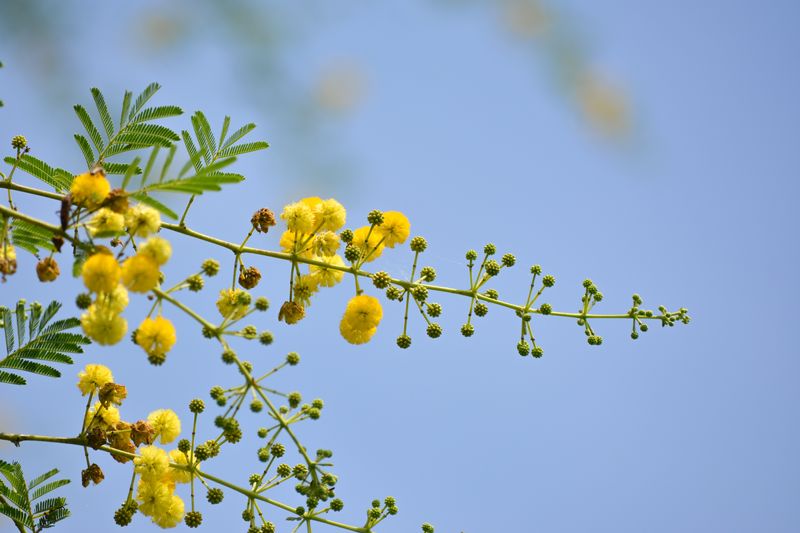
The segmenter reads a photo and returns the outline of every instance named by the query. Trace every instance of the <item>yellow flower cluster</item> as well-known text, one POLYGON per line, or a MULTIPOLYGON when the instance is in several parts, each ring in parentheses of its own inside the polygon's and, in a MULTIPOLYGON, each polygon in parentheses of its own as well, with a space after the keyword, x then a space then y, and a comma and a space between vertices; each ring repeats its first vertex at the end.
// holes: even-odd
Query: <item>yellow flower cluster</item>
POLYGON ((70 189, 70 193, 72 201, 75 205, 89 209, 95 209, 101 205, 108 196, 111 190, 111 186, 104 173, 100 168, 91 172, 81 174, 74 177, 70 189))
POLYGON ((140 324, 135 333, 135 341, 150 357, 154 356, 161 359, 171 350, 176 341, 176 332, 172 322, 160 315, 154 319, 147 318, 140 324))
POLYGON ((110 369, 103 365, 95 364, 89 364, 78 374, 79 380, 77 384, 82 396, 92 393, 96 393, 104 386, 109 383, 113 383, 113 375, 110 369))
POLYGON ((176 483, 189 482, 190 474, 181 470, 170 467, 170 459, 176 463, 184 465, 188 464, 187 456, 178 450, 173 450, 169 454, 164 450, 153 445, 144 447, 140 451, 140 455, 134 459, 135 470, 140 476, 136 497, 139 504, 139 510, 161 528, 171 528, 176 526, 183 520, 185 509, 184 501, 175 492, 176 483))
POLYGON ((340 333, 347 341, 353 344, 363 344, 369 341, 375 333, 383 315, 382 307, 377 299, 371 296, 362 294, 351 298, 348 303, 340 324, 340 333))
POLYGON ((160 409, 153 412, 148 415, 148 421, 155 431, 155 436, 159 438, 162 444, 167 444, 174 441, 180 435, 181 429, 181 423, 176 413, 170 409, 160 409))
POLYGON ((216 303, 216 307, 223 318, 230 320, 237 320, 242 318, 247 314, 250 309, 250 305, 251 299, 250 294, 243 290, 239 289, 225 289, 219 292, 219 297, 216 303))

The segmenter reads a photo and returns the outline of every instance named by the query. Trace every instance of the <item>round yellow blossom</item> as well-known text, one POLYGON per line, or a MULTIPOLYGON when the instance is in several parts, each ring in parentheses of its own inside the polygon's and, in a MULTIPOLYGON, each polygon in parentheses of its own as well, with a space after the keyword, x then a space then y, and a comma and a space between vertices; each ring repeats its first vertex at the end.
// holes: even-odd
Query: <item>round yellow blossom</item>
MULTIPOLYGON (((311 264, 309 268, 312 275, 320 286, 331 287, 341 282, 344 276, 344 272, 339 270, 311 264)), ((343 259, 338 255, 333 255, 329 257, 315 257, 316 260, 321 261, 332 266, 341 267, 345 266, 343 259)))
POLYGON ((301 202, 297 202, 285 206, 281 215, 282 219, 286 220, 288 231, 300 233, 311 233, 315 228, 315 218, 313 210, 307 205, 301 202))
POLYGON ((296 249, 310 238, 308 234, 295 234, 294 232, 286 230, 282 235, 279 242, 279 246, 287 253, 296 253, 302 257, 310 257, 312 253, 309 245, 303 246, 303 250, 296 249))
POLYGON ((176 341, 176 332, 172 322, 160 315, 154 319, 147 318, 140 324, 136 331, 135 338, 135 342, 144 349, 148 355, 164 355, 170 351, 176 341))
POLYGON ((345 225, 346 221, 346 210, 339 202, 334 199, 329 199, 320 202, 315 208, 315 222, 322 230, 337 231, 345 225))
POLYGON ((155 288, 159 281, 160 274, 158 265, 153 258, 148 255, 138 254, 125 260, 122 266, 122 280, 124 284, 129 290, 139 293, 145 293, 155 288))
POLYGON ((136 498, 140 504, 138 509, 143 515, 151 517, 160 510, 166 508, 171 504, 172 492, 168 484, 163 483, 159 480, 147 481, 140 479, 137 489, 137 493, 136 498))
POLYGON ((70 187, 70 193, 72 201, 76 205, 90 209, 99 207, 111 191, 111 187, 109 182, 102 171, 92 173, 92 171, 75 176, 70 187))
POLYGON ((99 293, 97 296, 96 304, 107 308, 116 313, 121 313, 127 306, 129 302, 128 292, 123 285, 118 285, 111 293, 99 293))
POLYGON ((138 455, 133 461, 135 466, 134 468, 144 482, 159 482, 169 472, 169 458, 165 450, 152 445, 141 447, 138 455))
POLYGON ((125 224, 131 234, 135 236, 146 237, 158 231, 161 225, 161 217, 157 210, 141 204, 138 204, 128 209, 125 215, 125 224))
POLYGON ((358 330, 366 331, 378 326, 382 318, 382 308, 380 302, 374 297, 364 294, 353 297, 349 301, 341 321, 351 328, 358 330))
POLYGON ((81 317, 81 323, 84 333, 97 343, 103 345, 113 345, 119 342, 124 336, 127 330, 127 323, 125 319, 120 316, 118 312, 108 306, 96 303, 91 305, 81 317))
POLYGON ((102 387, 108 383, 113 383, 114 379, 111 371, 107 366, 96 364, 88 364, 78 375, 79 379, 77 386, 80 390, 82 396, 92 393, 98 392, 102 387))
POLYGON ((84 284, 91 292, 103 292, 108 293, 113 291, 119 283, 121 272, 120 266, 112 254, 106 250, 102 250, 97 252, 87 259, 83 265, 82 270, 82 276, 84 284))
POLYGON ((161 528, 172 528, 176 526, 183 520, 185 509, 185 505, 183 501, 178 495, 172 494, 167 505, 158 506, 156 511, 151 517, 153 522, 161 528))
POLYGON ((343 320, 340 323, 340 332, 343 338, 352 344, 364 344, 370 340, 377 330, 377 327, 370 328, 365 330, 353 328, 343 320))
POLYGON ((365 262, 370 262, 380 257, 384 248, 384 244, 381 237, 377 232, 375 227, 370 233, 370 226, 364 226, 357 229, 353 232, 353 237, 352 244, 360 250, 361 255, 365 262))
POLYGON ((159 436, 161 444, 167 444, 173 441, 180 435, 181 429, 181 423, 176 413, 170 409, 162 409, 151 412, 148 416, 148 420, 155 432, 155 436, 159 436))
POLYGON ((139 248, 139 253, 150 257, 159 265, 164 265, 170 258, 172 253, 172 249, 169 241, 161 237, 153 236, 143 243, 139 248))
POLYGON ((312 295, 318 291, 318 280, 315 276, 306 274, 294 280, 293 287, 294 301, 295 301, 304 307, 309 307, 311 304, 310 299, 312 295))
POLYGON ((99 427, 102 429, 109 429, 121 421, 119 410, 115 407, 110 405, 106 407, 99 402, 96 402, 89 410, 84 421, 84 426, 91 424, 91 427, 99 427))
POLYGON ((87 225, 87 229, 92 236, 122 233, 124 230, 124 215, 115 212, 108 208, 100 208, 95 214, 87 225))
POLYGON ((340 237, 335 233, 327 230, 316 234, 312 241, 312 249, 315 254, 321 256, 331 256, 335 254, 339 247, 340 243, 340 237))
POLYGON ((409 236, 410 232, 410 223, 408 219, 403 213, 396 211, 385 211, 383 214, 384 219, 382 224, 374 229, 383 239, 384 245, 392 249, 397 244, 401 244, 405 242, 409 236))
MULTIPOLYGON (((186 466, 189 464, 189 460, 193 459, 193 455, 191 451, 188 452, 188 456, 178 449, 174 449, 169 452, 169 457, 170 461, 179 465, 186 466)), ((174 482, 179 483, 189 483, 191 479, 191 473, 188 471, 172 467, 169 470, 169 475, 174 482)))
POLYGON ((241 318, 248 312, 250 299, 249 294, 241 289, 225 289, 220 291, 216 306, 222 317, 237 320, 241 318))

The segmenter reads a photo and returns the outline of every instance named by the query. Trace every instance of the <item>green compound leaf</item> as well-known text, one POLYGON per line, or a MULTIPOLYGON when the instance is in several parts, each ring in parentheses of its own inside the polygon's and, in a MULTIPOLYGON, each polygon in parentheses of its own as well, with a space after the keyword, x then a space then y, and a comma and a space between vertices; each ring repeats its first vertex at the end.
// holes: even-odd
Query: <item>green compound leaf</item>
POLYGON ((0 460, 0 515, 4 515, 13 521, 19 529, 26 528, 36 532, 51 527, 56 523, 70 516, 65 497, 53 497, 42 500, 40 498, 69 483, 69 479, 63 479, 42 483, 50 479, 58 473, 58 469, 53 469, 35 478, 29 484, 25 482, 24 475, 20 464, 16 462, 10 463, 0 460))
MULTIPOLYGON (((49 185, 59 192, 67 192, 72 182, 72 174, 66 170, 52 167, 43 161, 35 157, 28 154, 20 155, 19 161, 13 157, 5 157, 4 162, 10 165, 16 164, 18 169, 25 172, 49 185)), ((82 140, 86 141, 88 148, 88 141, 84 138, 82 140)), ((88 151, 92 152, 90 146, 88 151)))

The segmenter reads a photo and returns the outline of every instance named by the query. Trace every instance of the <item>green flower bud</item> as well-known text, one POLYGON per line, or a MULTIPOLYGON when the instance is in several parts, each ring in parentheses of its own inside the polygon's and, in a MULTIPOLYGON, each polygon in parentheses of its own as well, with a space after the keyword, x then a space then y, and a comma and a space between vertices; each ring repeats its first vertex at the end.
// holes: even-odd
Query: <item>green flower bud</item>
POLYGON ((222 489, 218 488, 210 488, 207 492, 206 497, 207 501, 212 504, 217 504, 221 503, 224 497, 224 493, 222 489))
POLYGON ((242 513, 242 519, 247 522, 253 519, 254 517, 253 512, 249 509, 245 509, 242 513))
POLYGON ((442 329, 440 325, 436 323, 430 323, 427 328, 427 335, 432 338, 436 338, 440 337, 442 333, 442 329))
POLYGON ((534 346, 531 351, 531 355, 536 358, 541 358, 543 354, 543 349, 539 346, 534 346))
POLYGON ((426 286, 420 285, 416 285, 410 290, 413 296, 418 302, 423 302, 427 299, 428 295, 428 290, 426 286))
POLYGON ((474 307, 474 311, 475 315, 481 317, 485 316, 488 312, 489 309, 488 306, 482 303, 477 303, 474 307))
POLYGON ((290 352, 289 354, 288 352, 286 359, 287 363, 291 366, 296 366, 300 361, 300 355, 295 352, 290 352))
POLYGON ((322 399, 318 398, 312 401, 312 407, 318 409, 322 409, 324 406, 324 402, 322 399))
POLYGON ((261 480, 261 476, 258 474, 251 474, 247 482, 251 485, 257 485, 259 484, 261 480))
POLYGON ((639 328, 642 332, 647 332, 649 328, 649 327, 646 323, 642 323, 639 328))
POLYGON ((342 500, 337 498, 331 501, 330 506, 331 510, 338 512, 342 510, 344 506, 344 504, 342 500))
POLYGON ((487 274, 491 276, 495 276, 499 274, 501 266, 494 260, 488 260, 485 265, 485 270, 487 274))
POLYGON ((187 285, 190 291, 194 292, 198 292, 203 289, 204 285, 204 279, 198 274, 194 274, 196 275, 189 276, 186 280, 187 285))
POLYGON ((88 308, 92 303, 92 296, 88 293, 80 293, 76 298, 75 303, 78 308, 84 310, 88 308))
POLYGON ((270 453, 277 458, 283 457, 285 455, 286 449, 284 445, 280 443, 274 443, 270 449, 270 453))
POLYGON ((496 300, 500 297, 497 291, 493 289, 489 289, 484 292, 486 297, 491 299, 496 300))
POLYGON ((427 303, 427 314, 432 317, 438 317, 441 315, 442 309, 441 305, 437 303, 427 303))
POLYGON ((484 253, 487 255, 492 255, 496 253, 496 248, 494 244, 490 243, 489 243, 485 245, 484 249, 484 253))
POLYGON ((402 293, 402 292, 398 287, 394 286, 391 286, 386 289, 386 295, 387 299, 392 300, 397 300, 401 297, 402 293))
POLYGON ((178 450, 185 454, 187 454, 191 449, 191 444, 189 440, 187 439, 181 439, 178 443, 178 450))
POLYGON ((503 255, 501 261, 503 265, 507 267, 513 267, 516 261, 515 255, 508 253, 503 255))
POLYGON ((293 467, 292 472, 293 476, 298 479, 303 480, 308 474, 308 469, 306 465, 301 463, 299 463, 293 467))
POLYGON ((474 328, 471 324, 467 323, 465 323, 461 328, 461 332, 463 336, 468 337, 472 336, 474 333, 474 328))
POLYGON ((340 240, 345 243, 347 244, 351 243, 354 237, 352 230, 346 229, 340 233, 340 240))
POLYGON ((425 533, 434 533, 434 528, 431 524, 426 522, 422 524, 422 532, 425 533))
POLYGON ((382 513, 380 509, 374 507, 368 510, 368 514, 369 518, 373 520, 377 520, 381 515, 382 513))
POLYGON ((282 478, 286 478, 290 476, 292 472, 292 470, 291 466, 285 463, 283 463, 278 465, 276 469, 276 473, 282 478))
POLYGON ((345 248, 344 256, 347 261, 353 263, 357 262, 361 256, 361 251, 356 247, 349 243, 345 248))
POLYGON ((253 400, 250 404, 250 410, 255 413, 260 412, 263 408, 263 403, 259 400, 253 400))
POLYGON ((470 250, 466 252, 465 256, 466 260, 471 261, 473 261, 477 259, 478 255, 476 251, 474 250, 470 250))
POLYGON ((211 398, 215 400, 221 397, 223 397, 224 393, 223 387, 219 386, 214 386, 210 389, 209 393, 211 398))
POLYGON ((632 331, 634 332, 631 332, 631 338, 634 340, 638 339, 639 335, 636 331, 632 331))
POLYGON ((233 351, 229 349, 225 349, 222 354, 221 358, 224 363, 229 365, 234 363, 236 359, 236 353, 233 351))
POLYGON ((260 334, 259 338, 259 342, 263 345, 267 346, 273 343, 274 338, 272 333, 268 331, 265 331, 260 334))
POLYGON ((307 413, 310 419, 315 420, 319 419, 321 415, 321 413, 319 409, 315 408, 311 407, 313 408, 308 409, 307 413))
POLYGON ((241 335, 246 339, 250 340, 255 339, 258 335, 257 328, 252 325, 248 325, 241 329, 241 335))
POLYGON ((185 524, 190 528, 196 528, 200 526, 202 522, 202 514, 198 511, 190 511, 186 513, 184 518, 185 524))
POLYGON ((537 265, 533 265, 530 269, 531 274, 538 275, 540 275, 542 273, 542 269, 540 265, 536 264, 537 265))
POLYGON ((257 453, 258 457, 261 462, 266 462, 268 461, 270 457, 270 453, 268 448, 264 447, 263 447, 259 449, 258 449, 257 453))
POLYGON ((391 282, 391 277, 388 273, 383 271, 379 271, 372 275, 372 280, 375 287, 379 289, 383 289, 389 286, 391 282))
POLYGON ((220 266, 219 262, 213 259, 207 259, 202 263, 201 268, 202 271, 206 276, 211 277, 216 276, 219 272, 220 266))
POLYGON ((192 413, 199 414, 203 412, 205 408, 204 402, 200 399, 193 399, 189 404, 189 408, 192 413))
POLYGON ((24 150, 27 146, 27 140, 25 136, 21 135, 16 135, 12 137, 11 144, 12 148, 18 150, 24 150))
POLYGON ((411 346, 411 338, 407 335, 403 335, 399 336, 396 341, 397 345, 402 349, 406 349, 411 346))
POLYGON ((421 253, 425 251, 427 247, 427 243, 426 239, 420 236, 416 236, 411 239, 410 244, 410 249, 417 253, 421 253))
POLYGON ((517 343, 517 348, 519 355, 523 356, 527 356, 530 352, 530 347, 528 343, 524 340, 520 340, 518 344, 517 343))
POLYGON ((367 218, 368 223, 372 225, 379 226, 383 223, 384 219, 383 212, 377 210, 373 210, 368 213, 367 218))
POLYGON ((548 303, 545 303, 540 306, 539 311, 542 315, 547 315, 551 314, 552 310, 552 306, 548 303))
POLYGON ((436 272, 434 268, 430 266, 425 266, 420 271, 420 275, 422 279, 428 282, 434 281, 436 277, 436 272))
POLYGON ((299 405, 302 400, 302 396, 300 392, 295 391, 288 394, 288 401, 289 405, 293 408, 295 408, 299 405))
POLYGON ((551 275, 547 275, 543 277, 542 282, 545 287, 553 287, 555 283, 555 277, 551 275))
POLYGON ((268 310, 270 305, 269 300, 265 297, 261 296, 263 297, 258 297, 255 301, 254 305, 257 310, 262 312, 268 310))

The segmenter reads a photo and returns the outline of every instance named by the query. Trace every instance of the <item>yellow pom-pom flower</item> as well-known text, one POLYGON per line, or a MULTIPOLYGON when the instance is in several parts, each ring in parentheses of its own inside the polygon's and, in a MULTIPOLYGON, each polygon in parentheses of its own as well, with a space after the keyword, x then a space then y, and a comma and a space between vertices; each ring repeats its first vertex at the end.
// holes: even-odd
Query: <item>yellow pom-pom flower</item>
POLYGON ((148 355, 164 355, 170 351, 176 341, 176 332, 172 322, 160 315, 154 319, 147 318, 140 324, 136 331, 135 340, 136 344, 143 348, 148 355))
POLYGON ((84 284, 90 291, 100 293, 100 292, 107 293, 114 291, 119 283, 121 272, 120 266, 112 254, 106 250, 102 250, 97 252, 87 259, 83 265, 81 271, 84 284))
POLYGON ((107 308, 115 313, 121 313, 127 306, 129 302, 128 292, 123 285, 118 285, 111 293, 99 293, 97 296, 96 304, 107 308))
POLYGON ((185 505, 183 501, 178 495, 172 494, 167 504, 156 507, 156 511, 151 517, 153 522, 161 528, 172 528, 176 526, 183 520, 185 509, 185 505))
POLYGON ((287 253, 296 253, 302 257, 309 257, 312 255, 311 246, 303 246, 302 250, 299 249, 302 243, 305 243, 309 238, 309 234, 295 234, 294 232, 286 230, 282 235, 279 242, 279 246, 287 253))
POLYGON ((370 262, 380 257, 384 248, 384 244, 381 236, 377 233, 376 229, 369 226, 364 226, 357 229, 353 232, 353 237, 352 244, 360 250, 364 262, 370 262))
POLYGON ((181 423, 176 413, 170 409, 162 409, 151 412, 148 416, 148 420, 155 432, 155 436, 159 437, 162 444, 167 444, 173 441, 180 435, 181 429, 181 423))
MULTIPOLYGON (((309 267, 311 274, 316 280, 319 285, 327 287, 331 287, 341 282, 344 276, 344 272, 323 266, 313 265, 309 267)), ((333 255, 329 257, 315 257, 316 260, 320 261, 332 266, 341 267, 345 266, 343 259, 338 255, 333 255)))
POLYGON ((125 225, 123 215, 115 212, 108 208, 100 208, 95 214, 87 225, 87 228, 92 236, 111 234, 111 235, 123 232, 125 225))
POLYGON ((225 289, 220 291, 219 297, 216 303, 217 308, 223 318, 228 318, 232 320, 237 320, 241 318, 248 312, 250 299, 249 294, 245 291, 238 289, 225 289))
POLYGON ((382 318, 382 308, 378 298, 363 294, 354 297, 349 300, 342 321, 346 323, 353 328, 363 330, 368 330, 379 325, 382 318))
POLYGON ((346 222, 346 210, 339 202, 334 199, 330 199, 322 201, 314 207, 315 215, 315 220, 316 224, 320 229, 335 232, 342 228, 346 222))
POLYGON ((115 407, 111 405, 107 406, 103 406, 100 402, 96 402, 89 410, 84 421, 84 426, 91 424, 92 428, 98 427, 104 430, 114 427, 121 420, 119 410, 115 407))
POLYGON ((313 210, 306 203, 300 202, 285 205, 281 217, 286 221, 288 231, 300 233, 311 233, 315 228, 315 216, 313 210))
POLYGON ((144 482, 160 482, 169 471, 169 458, 165 450, 155 446, 150 445, 140 448, 139 453, 140 455, 133 459, 134 468, 144 482))
POLYGON ((340 332, 343 338, 352 344, 363 344, 369 341, 376 332, 378 327, 375 327, 364 330, 351 327, 351 326, 343 320, 340 323, 340 332))
POLYGON ((92 393, 96 393, 105 385, 114 381, 113 375, 110 369, 104 365, 96 364, 88 364, 78 375, 79 379, 77 386, 81 392, 82 396, 92 393))
MULTIPOLYGON (((189 465, 189 461, 194 457, 191 451, 188 452, 188 456, 178 449, 174 449, 169 452, 169 458, 171 462, 180 465, 185 466, 189 465)), ((191 479, 191 473, 188 471, 172 467, 169 470, 169 475, 172 481, 176 483, 189 483, 191 479)))
POLYGON ((138 485, 136 498, 139 503, 138 509, 143 515, 151 517, 159 510, 170 505, 172 497, 172 492, 168 484, 163 483, 159 480, 148 482, 149 481, 140 480, 138 485))
POLYGON ((327 230, 316 234, 312 241, 312 249, 314 253, 319 256, 333 256, 338 250, 340 243, 340 237, 335 233, 327 230))
POLYGON ((102 171, 93 172, 88 172, 75 176, 70 187, 70 193, 72 202, 76 205, 90 209, 94 209, 100 206, 110 192, 111 188, 110 184, 102 171))
POLYGON ((153 236, 143 243, 139 248, 139 253, 151 258, 160 266, 165 264, 170 258, 172 253, 172 249, 169 241, 161 237, 153 236))
POLYGON ((129 290, 139 293, 145 293, 155 288, 159 281, 160 274, 158 265, 154 259, 148 255, 138 254, 125 260, 122 266, 122 280, 124 284, 129 290))
POLYGON ((157 210, 141 204, 129 208, 125 215, 125 224, 131 234, 135 236, 146 237, 158 231, 161 225, 161 217, 157 210))
POLYGON ((410 223, 408 219, 403 213, 396 211, 387 211, 383 213, 383 223, 375 228, 379 235, 383 238, 383 244, 392 249, 395 245, 404 243, 408 239, 410 232, 410 223))
POLYGON ((312 275, 303 275, 294 280, 293 287, 294 301, 305 307, 309 307, 311 303, 310 299, 312 295, 318 291, 318 278, 312 275))
POLYGON ((81 323, 84 333, 97 343, 103 345, 113 345, 119 342, 124 336, 127 330, 127 323, 125 319, 120 316, 118 312, 108 306, 96 303, 91 305, 81 317, 81 323))

